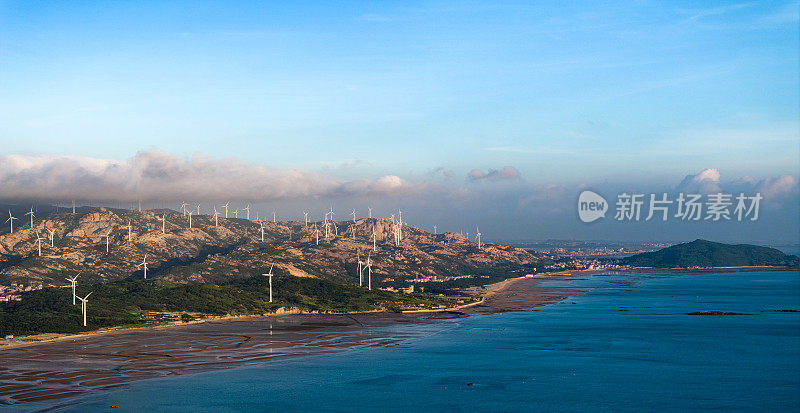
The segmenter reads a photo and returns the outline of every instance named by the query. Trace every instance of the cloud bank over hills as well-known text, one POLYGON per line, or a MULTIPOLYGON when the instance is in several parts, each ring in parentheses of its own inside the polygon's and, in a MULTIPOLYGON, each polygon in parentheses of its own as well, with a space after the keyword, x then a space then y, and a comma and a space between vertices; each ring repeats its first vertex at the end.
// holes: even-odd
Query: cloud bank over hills
POLYGON ((145 200, 177 201, 184 199, 220 200, 233 199, 245 199, 261 201, 309 197, 324 197, 344 195, 377 195, 410 193, 420 188, 397 176, 389 175, 374 179, 343 180, 330 175, 308 170, 275 168, 249 163, 237 158, 218 159, 198 154, 188 160, 174 155, 153 149, 140 152, 128 160, 104 159, 74 156, 42 155, 9 155, 0 157, 0 198, 13 199, 128 201, 145 200))
POLYGON ((785 175, 756 179, 748 176, 727 178, 719 169, 706 169, 669 182, 649 182, 644 179, 631 183, 610 182, 594 175, 579 185, 545 181, 534 176, 523 179, 520 171, 513 166, 469 170, 465 181, 451 179, 454 173, 449 167, 438 167, 430 173, 408 179, 390 174, 369 178, 356 177, 345 179, 332 174, 307 169, 270 167, 234 158, 218 158, 197 154, 188 159, 150 148, 124 160, 58 155, 0 155, 0 202, 23 203, 84 201, 96 204, 150 202, 151 207, 174 206, 181 201, 201 203, 206 207, 217 202, 250 203, 266 215, 275 209, 280 219, 301 219, 298 211, 311 210, 313 218, 332 207, 338 212, 354 209, 364 217, 368 206, 374 208, 374 216, 388 216, 402 207, 404 217, 413 225, 429 229, 436 223, 441 230, 469 231, 479 224, 487 239, 541 239, 546 238, 664 240, 689 240, 701 237, 725 241, 796 240, 800 202, 797 177, 785 175), (578 221, 576 210, 577 195, 584 189, 596 190, 608 199, 612 218, 617 195, 621 193, 669 194, 672 200, 677 193, 698 193, 763 194, 762 215, 758 222, 709 225, 704 222, 616 222, 611 218, 590 227, 578 221))

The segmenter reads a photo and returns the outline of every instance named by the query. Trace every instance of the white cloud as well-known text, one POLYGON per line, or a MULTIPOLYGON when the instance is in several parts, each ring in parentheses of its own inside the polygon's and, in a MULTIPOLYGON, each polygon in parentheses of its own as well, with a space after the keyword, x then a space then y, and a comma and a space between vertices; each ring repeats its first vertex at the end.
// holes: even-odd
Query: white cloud
POLYGON ((113 201, 157 200, 170 201, 193 199, 224 200, 229 199, 270 200, 323 196, 349 195, 398 194, 414 190, 419 187, 393 175, 373 180, 367 179, 348 181, 309 170, 275 168, 249 163, 237 158, 219 159, 197 154, 188 160, 156 150, 146 150, 127 160, 103 159, 74 156, 42 155, 16 155, 0 156, 0 198, 13 199, 67 199, 113 201))
POLYGON ((778 197, 782 195, 798 192, 798 182, 792 175, 782 175, 777 177, 767 178, 758 181, 750 176, 746 176, 727 182, 722 182, 720 172, 716 169, 706 169, 695 175, 688 175, 676 188, 677 191, 707 194, 720 192, 731 193, 735 193, 744 192, 749 194, 760 193, 766 199, 770 199, 778 197))
POLYGON ((678 186, 677 189, 683 192, 701 193, 704 194, 720 192, 720 172, 716 169, 706 169, 695 175, 687 175, 678 186))
POLYGON ((761 181, 755 186, 757 192, 761 193, 765 199, 769 199, 777 197, 784 194, 796 192, 798 191, 798 184, 796 179, 789 175, 783 175, 775 178, 768 178, 761 181))

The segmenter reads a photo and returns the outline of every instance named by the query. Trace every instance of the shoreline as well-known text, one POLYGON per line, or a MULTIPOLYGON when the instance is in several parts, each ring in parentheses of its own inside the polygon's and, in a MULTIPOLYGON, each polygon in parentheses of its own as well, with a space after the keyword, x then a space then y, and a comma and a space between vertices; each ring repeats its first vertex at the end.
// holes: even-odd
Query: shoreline
POLYGON ((486 286, 481 299, 455 307, 410 313, 380 312, 365 312, 341 314, 290 314, 217 317, 193 322, 131 328, 119 328, 79 334, 57 336, 0 348, 0 406, 42 402, 51 408, 53 403, 68 403, 73 398, 138 380, 254 365, 274 360, 343 351, 347 349, 395 345, 405 340, 430 333, 442 319, 528 309, 548 304, 584 292, 577 289, 542 287, 541 281, 569 276, 552 274, 546 277, 514 278, 486 286), (400 325, 420 324, 420 329, 386 329, 380 327, 400 325))
MULTIPOLYGON (((332 316, 374 314, 395 314, 385 310, 358 311, 338 313, 328 312, 305 311, 293 308, 280 308, 276 313, 262 314, 211 316, 186 322, 180 321, 173 321, 165 323, 135 326, 123 326, 111 327, 80 333, 44 333, 26 336, 17 336, 11 339, 0 338, 0 358, 3 351, 25 347, 109 335, 134 331, 166 329, 212 322, 244 320, 267 317, 280 317, 294 315, 332 316)), ((466 292, 481 296, 480 300, 448 308, 409 310, 402 310, 401 314, 424 314, 448 312, 457 312, 474 307, 485 307, 485 300, 493 295, 501 292, 515 283, 524 280, 544 280, 554 278, 561 278, 579 275, 589 275, 613 272, 669 271, 680 272, 722 272, 734 270, 740 271, 757 270, 788 271, 797 270, 783 266, 734 266, 732 267, 715 267, 701 268, 685 267, 667 268, 645 267, 633 267, 623 270, 565 270, 554 272, 537 274, 532 277, 523 276, 508 279, 480 287, 470 287, 465 289, 466 292)), ((512 311, 505 307, 503 311, 512 311)))
MULTIPOLYGON (((186 322, 180 321, 173 321, 159 324, 155 323, 147 325, 109 327, 91 331, 78 333, 46 333, 24 336, 18 336, 11 339, 0 339, 0 357, 4 350, 14 349, 31 346, 109 335, 134 331, 166 329, 212 322, 254 319, 268 317, 281 317, 294 315, 321 316, 349 316, 369 314, 395 314, 397 313, 384 310, 357 311, 340 313, 330 312, 304 311, 292 307, 279 309, 276 313, 268 314, 259 314, 212 316, 186 322)), ((559 277, 566 277, 578 272, 561 271, 534 277, 516 277, 483 286, 485 291, 480 300, 467 303, 452 307, 432 309, 404 310, 396 314, 426 314, 448 312, 456 312, 473 307, 483 305, 486 299, 492 295, 499 293, 513 284, 527 279, 540 280, 559 277)), ((482 287, 469 287, 465 291, 476 292, 482 287)), ((594 269, 589 272, 598 272, 594 269)))

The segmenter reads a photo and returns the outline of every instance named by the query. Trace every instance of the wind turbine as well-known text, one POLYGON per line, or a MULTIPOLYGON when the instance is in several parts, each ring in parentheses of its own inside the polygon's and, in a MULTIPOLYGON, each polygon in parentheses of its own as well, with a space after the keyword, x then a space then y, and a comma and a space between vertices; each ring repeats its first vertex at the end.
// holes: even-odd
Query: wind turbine
POLYGON ((238 210, 240 209, 236 208, 234 212, 235 218, 239 219, 238 218, 238 210))
POLYGON ((260 226, 261 236, 261 242, 264 242, 264 226, 262 222, 259 222, 260 226))
POLYGON ((403 223, 402 216, 402 212, 399 208, 398 210, 399 216, 398 236, 398 244, 402 239, 402 227, 403 223))
POLYGON ((215 227, 218 226, 218 218, 219 214, 217 210, 216 211, 216 206, 214 206, 214 213, 215 223, 215 227))
POLYGON ((35 215, 33 209, 33 207, 32 206, 30 212, 29 212, 24 215, 30 215, 30 225, 32 229, 33 227, 33 219, 35 215))
POLYGON ((54 247, 54 238, 55 230, 53 229, 47 229, 50 234, 50 237, 51 247, 54 247))
POLYGON ((111 228, 107 233, 106 236, 106 251, 108 254, 109 250, 110 238, 110 235, 112 232, 111 228))
POLYGON ((309 225, 308 224, 308 213, 309 212, 305 211, 302 213, 304 214, 305 226, 309 225))
POLYGON ((269 273, 265 274, 261 274, 264 276, 268 276, 269 278, 269 287, 270 291, 269 298, 270 296, 269 302, 272 303, 273 301, 272 285, 272 281, 273 273, 272 272, 274 265, 273 263, 270 268, 269 273))
POLYGON ((276 223, 276 212, 277 211, 273 210, 273 223, 276 223))
POLYGON ((167 233, 165 231, 165 212, 164 213, 163 211, 162 216, 161 218, 156 217, 162 222, 162 234, 163 234, 167 233))
POLYGON ((18 218, 13 217, 10 210, 9 211, 9 218, 4 222, 10 222, 10 226, 11 228, 10 233, 13 233, 13 220, 18 219, 18 218))
POLYGON ((368 271, 368 289, 371 290, 371 265, 372 267, 371 259, 371 255, 368 255, 368 258, 366 264, 366 268, 368 271))
POLYGON ((83 327, 87 327, 87 317, 88 297, 94 292, 91 292, 81 299, 81 297, 77 297, 82 303, 83 327))
POLYGON ((38 248, 38 256, 41 256, 41 237, 40 237, 38 232, 36 233, 38 248))
POLYGON ((250 206, 248 203, 247 206, 244 208, 243 209, 247 211, 247 218, 249 221, 250 217, 250 206))
POLYGON ((66 280, 67 280, 71 283, 72 291, 72 304, 75 305, 76 303, 76 291, 77 279, 80 274, 80 273, 71 278, 67 277, 66 280))
POLYGON ((196 215, 199 216, 200 216, 201 212, 200 213, 200 208, 201 204, 197 203, 199 204, 196 205, 197 209, 196 215))
POLYGON ((476 238, 478 245, 478 249, 481 249, 481 234, 479 231, 478 226, 476 226, 476 238))
POLYGON ((189 221, 189 229, 193 228, 192 227, 192 217, 193 213, 192 211, 188 211, 187 213, 189 221))
POLYGON ((131 240, 131 235, 132 227, 131 222, 129 219, 127 227, 128 231, 128 241, 130 244, 131 240))
POLYGON ((368 207, 369 213, 369 217, 371 220, 372 216, 372 208, 370 207, 368 207))
POLYGON ((438 226, 434 225, 434 235, 438 235, 437 232, 437 227, 438 226))
POLYGON ((146 260, 147 256, 147 254, 145 254, 142 262, 136 267, 141 267, 143 266, 144 273, 144 277, 142 278, 146 279, 147 277, 147 269, 148 269, 146 260))
POLYGON ((225 202, 227 203, 221 207, 224 207, 225 209, 225 217, 227 220, 228 216, 228 212, 229 202, 225 202))
POLYGON ((75 202, 76 201, 72 200, 72 214, 75 214, 75 208, 76 210, 75 202))
POLYGON ((357 252, 358 273, 359 275, 359 286, 363 286, 363 262, 360 258, 360 252, 357 252))
POLYGON ((187 211, 186 207, 187 209, 188 204, 186 202, 182 202, 181 209, 182 207, 183 215, 186 216, 187 211))
POLYGON ((373 225, 372 232, 373 250, 373 252, 376 252, 376 235, 374 226, 373 225))
POLYGON ((316 245, 319 245, 319 232, 320 232, 316 225, 316 223, 314 223, 314 229, 316 237, 316 245))

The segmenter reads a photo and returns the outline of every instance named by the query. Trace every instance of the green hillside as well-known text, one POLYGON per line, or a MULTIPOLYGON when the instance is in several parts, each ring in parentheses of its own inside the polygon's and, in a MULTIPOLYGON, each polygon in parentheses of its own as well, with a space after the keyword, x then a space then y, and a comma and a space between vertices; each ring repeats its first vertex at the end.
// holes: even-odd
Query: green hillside
POLYGON ((800 258, 794 255, 788 255, 774 248, 745 244, 739 244, 735 245, 719 243, 699 239, 692 242, 674 245, 657 251, 639 254, 621 259, 622 264, 640 267, 669 268, 684 267, 723 267, 746 266, 781 266, 796 267, 800 266, 800 258))
POLYGON ((79 285, 77 295, 84 296, 90 291, 87 328, 81 325, 81 304, 72 305, 72 290, 68 288, 49 288, 23 293, 21 301, 13 301, 0 304, 0 337, 8 334, 21 335, 41 333, 72 333, 106 327, 152 323, 156 321, 145 316, 149 312, 176 312, 209 315, 242 315, 270 313, 281 307, 295 307, 302 310, 340 312, 386 309, 390 310, 411 307, 434 307, 450 303, 443 299, 366 289, 322 279, 294 277, 278 272, 273 281, 273 303, 269 303, 268 277, 258 276, 237 280, 224 284, 187 284, 158 280, 129 280, 90 285, 79 285))

